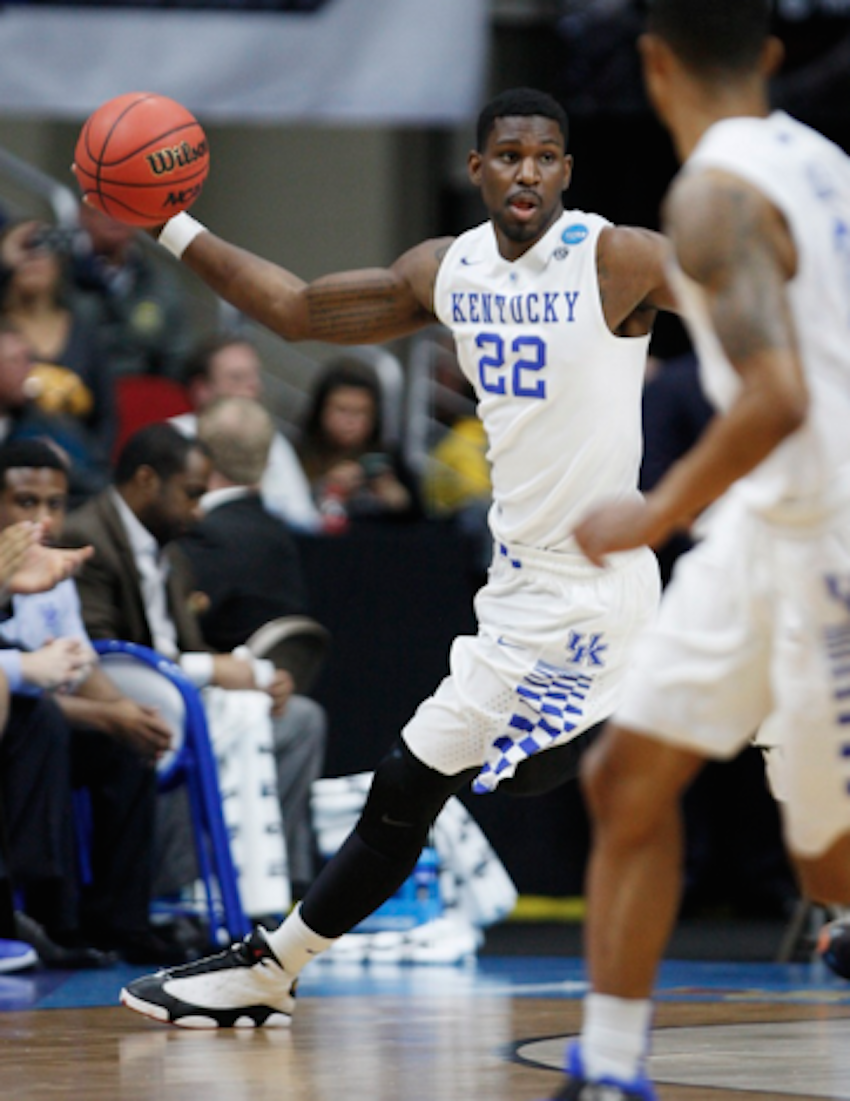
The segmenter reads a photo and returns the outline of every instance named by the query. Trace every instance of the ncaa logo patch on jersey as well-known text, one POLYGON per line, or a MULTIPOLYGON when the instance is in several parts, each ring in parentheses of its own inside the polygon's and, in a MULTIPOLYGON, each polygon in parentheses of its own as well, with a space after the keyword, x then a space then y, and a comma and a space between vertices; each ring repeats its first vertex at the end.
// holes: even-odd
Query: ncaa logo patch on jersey
POLYGON ((579 223, 568 226, 563 232, 561 238, 564 243, 568 245, 579 245, 587 238, 589 231, 586 225, 579 223))

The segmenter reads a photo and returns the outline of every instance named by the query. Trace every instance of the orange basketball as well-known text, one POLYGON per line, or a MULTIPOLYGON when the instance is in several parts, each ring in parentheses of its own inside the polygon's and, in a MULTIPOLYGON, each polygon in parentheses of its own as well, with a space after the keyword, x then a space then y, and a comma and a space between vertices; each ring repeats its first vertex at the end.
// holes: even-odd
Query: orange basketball
POLYGON ((205 133, 193 115, 176 101, 161 95, 140 92, 121 95, 110 100, 97 109, 84 124, 77 142, 73 168, 84 199, 107 215, 131 225, 154 226, 189 208, 199 195, 209 172, 209 150, 205 133))

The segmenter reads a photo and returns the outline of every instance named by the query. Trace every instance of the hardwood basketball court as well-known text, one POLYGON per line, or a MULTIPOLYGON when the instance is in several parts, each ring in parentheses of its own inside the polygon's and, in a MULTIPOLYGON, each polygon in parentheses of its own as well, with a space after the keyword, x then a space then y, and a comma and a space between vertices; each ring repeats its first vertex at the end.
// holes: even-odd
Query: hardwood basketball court
MULTIPOLYGON (((291 1030, 203 1032, 176 1029, 149 1021, 115 1005, 119 986, 141 970, 127 967, 92 973, 35 972, 18 976, 0 976, 0 1097, 17 1101, 48 1101, 71 1097, 87 1101, 322 1101, 531 1101, 547 1097, 557 1087, 565 1037, 578 1029, 583 974, 580 960, 554 957, 486 957, 458 967, 320 963, 304 974, 296 1018, 291 1030)), ((784 1098, 850 1100, 850 986, 827 974, 821 966, 707 962, 665 963, 661 981, 651 1070, 663 1101, 773 1101, 784 1098)))

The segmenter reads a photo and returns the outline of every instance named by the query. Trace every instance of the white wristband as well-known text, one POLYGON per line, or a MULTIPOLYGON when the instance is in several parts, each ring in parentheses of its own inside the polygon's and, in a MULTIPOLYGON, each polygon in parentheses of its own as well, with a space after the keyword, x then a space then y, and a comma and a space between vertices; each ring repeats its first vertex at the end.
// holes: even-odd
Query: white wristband
POLYGON ((188 214, 183 212, 170 219, 165 225, 159 235, 158 242, 177 259, 181 258, 186 249, 199 234, 207 231, 205 226, 188 214))
POLYGON ((179 665, 183 673, 192 683, 198 689, 206 687, 212 682, 214 671, 214 662, 212 654, 204 652, 188 652, 180 655, 179 665))
POLYGON ((249 662, 252 668, 256 689, 264 690, 270 686, 276 676, 276 668, 271 660, 255 657, 246 646, 242 645, 232 651, 232 656, 241 660, 249 662))
POLYGON ((253 663, 255 682, 258 689, 265 690, 271 685, 275 678, 277 670, 271 660, 254 657, 253 663))

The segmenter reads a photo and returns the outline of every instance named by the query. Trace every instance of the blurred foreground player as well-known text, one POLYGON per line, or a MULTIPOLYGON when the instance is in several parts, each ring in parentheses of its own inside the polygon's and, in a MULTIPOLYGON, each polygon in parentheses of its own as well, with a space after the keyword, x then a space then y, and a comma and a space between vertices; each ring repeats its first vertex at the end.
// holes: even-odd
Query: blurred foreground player
POLYGON ((684 164, 665 201, 664 217, 677 259, 671 275, 699 355, 705 389, 720 411, 699 440, 667 473, 641 504, 616 502, 591 512, 575 531, 580 545, 594 562, 648 543, 658 544, 722 495, 705 521, 707 537, 679 563, 656 625, 640 641, 615 718, 586 761, 585 783, 595 832, 588 878, 589 912, 587 942, 592 991, 587 998, 581 1041, 570 1049, 561 1101, 656 1097, 645 1071, 656 968, 676 916, 681 886, 680 795, 707 758, 733 756, 760 726, 781 750, 770 777, 781 804, 786 842, 806 896, 825 902, 850 902, 850 757, 847 731, 850 672, 846 657, 850 626, 850 159, 822 136, 768 106, 767 79, 779 61, 780 48, 768 35, 769 0, 654 0, 641 52, 649 95, 684 164))

